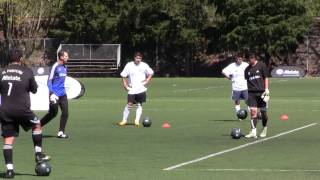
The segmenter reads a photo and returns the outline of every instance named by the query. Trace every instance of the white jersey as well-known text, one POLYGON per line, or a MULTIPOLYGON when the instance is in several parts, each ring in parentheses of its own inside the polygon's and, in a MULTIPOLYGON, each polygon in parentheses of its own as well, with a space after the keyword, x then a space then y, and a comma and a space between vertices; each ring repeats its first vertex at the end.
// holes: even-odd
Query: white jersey
POLYGON ((232 90, 235 91, 240 91, 247 90, 247 82, 245 78, 244 72, 246 68, 249 64, 245 62, 242 62, 239 66, 236 62, 230 64, 222 70, 222 73, 228 76, 232 75, 231 81, 232 79, 232 90))
POLYGON ((122 72, 120 73, 121 77, 126 78, 128 78, 128 84, 132 89, 128 91, 128 94, 138 94, 147 91, 147 88, 141 83, 146 79, 148 75, 152 75, 155 73, 154 72, 149 66, 149 65, 143 62, 141 62, 137 65, 132 61, 130 62, 128 62, 122 72))

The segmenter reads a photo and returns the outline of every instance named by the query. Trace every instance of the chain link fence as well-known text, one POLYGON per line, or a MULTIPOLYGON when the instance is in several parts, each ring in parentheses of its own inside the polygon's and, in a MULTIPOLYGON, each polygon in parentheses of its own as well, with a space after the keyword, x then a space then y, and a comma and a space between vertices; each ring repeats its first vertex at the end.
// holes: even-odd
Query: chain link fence
POLYGON ((306 36, 304 42, 300 44, 299 45, 296 51, 290 58, 290 65, 300 66, 304 68, 307 74, 307 75, 314 76, 319 76, 320 74, 320 36, 316 35, 308 35, 310 36, 306 36))
POLYGON ((24 61, 27 65, 34 66, 46 66, 50 65, 54 62, 56 61, 56 55, 57 47, 58 49, 60 43, 58 40, 51 38, 41 38, 37 39, 22 39, 4 40, 0 41, 0 59, 1 57, 0 63, 1 67, 2 67, 8 64, 9 56, 9 49, 14 47, 22 49, 24 53, 24 58, 23 56, 24 61))

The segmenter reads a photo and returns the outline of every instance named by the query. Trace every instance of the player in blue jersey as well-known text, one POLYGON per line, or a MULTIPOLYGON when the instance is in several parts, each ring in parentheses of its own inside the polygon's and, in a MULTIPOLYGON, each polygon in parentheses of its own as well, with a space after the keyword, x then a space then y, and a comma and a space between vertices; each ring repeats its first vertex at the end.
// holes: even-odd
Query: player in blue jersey
POLYGON ((65 88, 65 81, 67 74, 67 69, 65 65, 68 60, 68 53, 62 50, 58 52, 58 58, 57 62, 53 64, 52 68, 51 68, 48 80, 49 96, 49 110, 47 114, 41 119, 41 125, 43 126, 45 125, 54 118, 55 118, 58 112, 58 106, 60 106, 61 112, 60 125, 59 130, 57 136, 59 138, 68 138, 69 136, 65 134, 65 129, 68 117, 68 101, 65 88))

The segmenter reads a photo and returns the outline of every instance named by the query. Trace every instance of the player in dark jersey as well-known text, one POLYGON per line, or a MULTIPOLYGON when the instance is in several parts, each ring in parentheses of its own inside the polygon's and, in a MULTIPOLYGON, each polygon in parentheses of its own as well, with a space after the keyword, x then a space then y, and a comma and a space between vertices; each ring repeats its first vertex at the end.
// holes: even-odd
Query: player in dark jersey
POLYGON ((49 122, 54 118, 55 118, 58 112, 58 106, 60 106, 61 112, 60 125, 59 130, 57 136, 59 138, 68 138, 69 136, 65 134, 65 129, 68 118, 68 101, 66 92, 65 87, 65 80, 67 76, 67 69, 65 65, 69 57, 68 58, 68 53, 65 51, 59 51, 58 54, 58 60, 51 68, 48 80, 49 96, 49 110, 47 114, 41 119, 41 123, 43 127, 45 125, 49 122))
POLYGON ((32 129, 32 137, 34 145, 35 155, 35 159, 37 163, 50 160, 50 157, 42 153, 42 131, 39 119, 37 117, 30 109, 31 104, 30 101, 30 92, 36 93, 38 87, 32 72, 29 68, 21 65, 22 51, 16 49, 10 50, 10 60, 11 64, 2 70, 0 76, 0 90, 1 98, 0 115, 2 135, 4 139, 3 153, 7 171, 4 178, 14 178, 13 157, 13 146, 14 140, 19 134, 19 125, 26 131, 32 129))
POLYGON ((257 132, 256 128, 258 120, 257 114, 259 107, 261 112, 263 129, 259 137, 266 137, 267 133, 267 124, 268 120, 267 109, 267 103, 269 100, 269 81, 267 76, 268 72, 266 65, 262 62, 258 61, 256 55, 252 54, 254 55, 250 55, 249 62, 249 66, 245 70, 245 79, 247 80, 248 90, 249 97, 247 103, 250 108, 251 116, 251 130, 249 134, 244 137, 251 138, 257 138, 257 132))

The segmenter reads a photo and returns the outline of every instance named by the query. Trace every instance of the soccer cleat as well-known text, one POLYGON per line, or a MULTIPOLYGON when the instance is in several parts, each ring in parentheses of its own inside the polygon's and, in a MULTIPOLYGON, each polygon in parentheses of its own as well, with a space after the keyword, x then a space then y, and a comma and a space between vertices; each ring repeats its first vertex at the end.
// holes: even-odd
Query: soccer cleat
POLYGON ((266 137, 267 135, 267 127, 264 127, 260 135, 260 137, 266 137))
POLYGON ((41 152, 37 152, 35 155, 35 159, 36 163, 39 163, 48 161, 52 158, 50 156, 46 155, 45 154, 41 152))
POLYGON ((125 126, 127 123, 127 121, 123 120, 117 124, 120 126, 125 126))
POLYGON ((5 179, 10 179, 14 178, 15 173, 14 172, 13 170, 7 170, 4 176, 5 179))
POLYGON ((59 131, 57 135, 58 138, 69 138, 69 136, 64 133, 65 132, 59 131))
POLYGON ((239 118, 238 121, 240 122, 244 120, 239 118))
POLYGON ((244 137, 248 138, 257 138, 256 131, 256 129, 252 129, 249 134, 244 137))
POLYGON ((136 127, 139 127, 140 125, 139 120, 135 120, 134 124, 135 124, 136 127))

